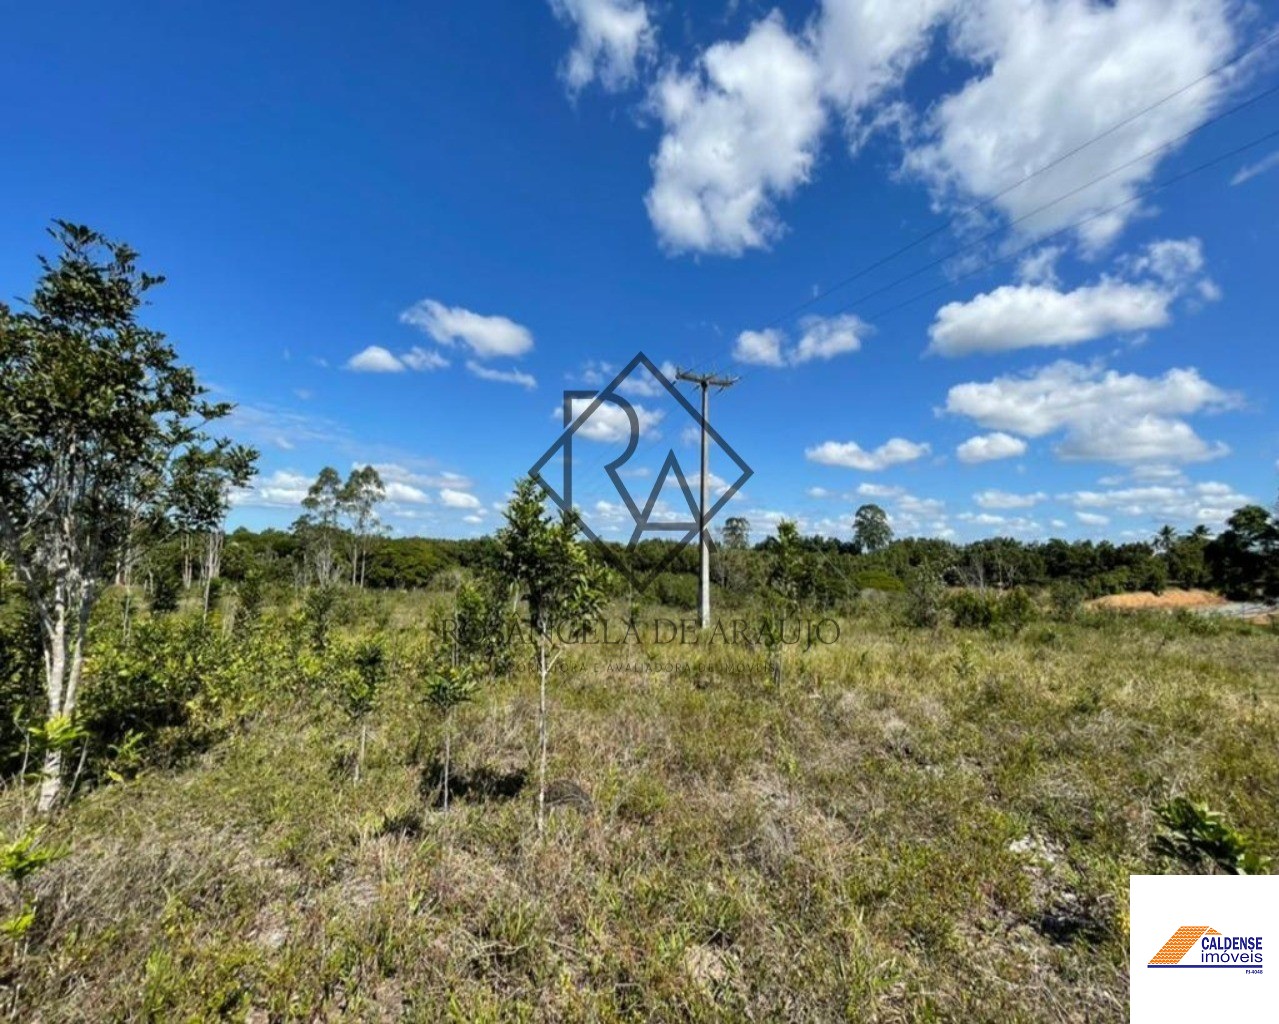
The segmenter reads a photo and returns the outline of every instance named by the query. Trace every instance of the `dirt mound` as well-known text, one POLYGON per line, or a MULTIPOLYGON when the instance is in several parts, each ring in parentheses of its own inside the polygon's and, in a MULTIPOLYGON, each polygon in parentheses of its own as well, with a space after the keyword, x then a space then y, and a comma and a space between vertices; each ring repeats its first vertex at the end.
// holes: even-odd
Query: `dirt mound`
POLYGON ((1130 610, 1193 608, 1226 604, 1226 599, 1220 595, 1208 591, 1195 589, 1189 590, 1170 588, 1159 594, 1151 592, 1139 592, 1111 595, 1095 599, 1086 603, 1090 607, 1130 610))

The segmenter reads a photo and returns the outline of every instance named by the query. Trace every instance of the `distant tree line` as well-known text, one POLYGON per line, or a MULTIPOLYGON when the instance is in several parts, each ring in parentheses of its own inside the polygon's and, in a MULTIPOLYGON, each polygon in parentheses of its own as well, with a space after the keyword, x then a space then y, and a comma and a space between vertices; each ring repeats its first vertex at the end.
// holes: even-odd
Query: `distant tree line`
MULTIPOLYGON (((962 544, 935 538, 894 538, 883 511, 872 505, 858 509, 851 539, 801 534, 793 524, 783 524, 771 536, 752 544, 750 523, 744 517, 728 517, 721 528, 712 561, 712 581, 724 592, 745 596, 768 593, 778 558, 788 559, 787 585, 795 599, 827 607, 860 591, 902 589, 915 571, 927 566, 947 586, 999 590, 1069 585, 1087 598, 1134 591, 1160 592, 1168 587, 1213 589, 1240 600, 1279 599, 1279 515, 1259 506, 1240 507, 1216 536, 1204 525, 1182 533, 1167 525, 1148 541, 1024 540, 1001 536, 962 544)), ((472 574, 494 567, 499 554, 495 538, 460 539, 390 538, 367 525, 378 522, 375 509, 347 519, 364 527, 345 525, 337 496, 350 489, 332 470, 324 470, 311 490, 327 496, 312 505, 291 531, 239 529, 227 536, 220 569, 231 582, 255 575, 265 581, 302 585, 339 579, 376 589, 409 589, 451 586, 459 574, 472 574)), ((693 600, 698 565, 696 546, 654 539, 630 549, 611 543, 609 561, 638 579, 657 574, 650 596, 676 606, 693 600)), ((176 573, 182 550, 174 545, 159 557, 168 559, 167 573, 176 573)), ((371 469, 363 484, 367 494, 380 494, 381 483, 371 469)))

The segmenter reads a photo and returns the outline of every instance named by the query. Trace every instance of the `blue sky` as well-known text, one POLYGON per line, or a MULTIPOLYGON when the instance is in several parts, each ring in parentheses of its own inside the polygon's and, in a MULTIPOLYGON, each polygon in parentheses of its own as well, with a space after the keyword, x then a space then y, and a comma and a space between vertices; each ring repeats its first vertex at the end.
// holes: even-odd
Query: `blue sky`
MULTIPOLYGON (((1185 89, 1276 31, 1274 7, 1223 0, 981 0, 660 3, 655 0, 479 0, 466 4, 381 4, 23 5, 6 12, 5 156, 0 163, 0 275, 9 296, 28 294, 49 218, 75 219, 128 241, 169 278, 148 314, 218 393, 240 404, 231 429, 263 450, 261 480, 234 508, 233 523, 288 525, 306 481, 324 465, 378 464, 392 488, 386 519, 397 532, 463 537, 491 531, 510 484, 556 439, 562 389, 597 384, 641 349, 654 360, 741 375, 739 386, 713 398, 713 422, 755 472, 726 514, 746 514, 759 537, 780 515, 798 516, 806 530, 845 535, 857 504, 879 501, 901 532, 968 538, 990 535, 1147 537, 1161 523, 1217 525, 1237 503, 1274 501, 1279 447, 1274 273, 1279 221, 1279 135, 1144 198, 1144 191, 1279 129, 1279 93, 1220 116, 1279 82, 1276 43, 1185 89), (829 295, 833 285, 932 231, 907 252, 829 295), (1156 108, 1084 147, 1119 122, 1172 95, 1156 108)), ((667 449, 697 472, 677 407, 631 391, 646 427, 631 479, 640 504, 667 449)), ((622 529, 615 498, 598 478, 577 496, 606 533, 622 529)), ((592 471, 621 452, 605 422, 576 451, 592 471)))

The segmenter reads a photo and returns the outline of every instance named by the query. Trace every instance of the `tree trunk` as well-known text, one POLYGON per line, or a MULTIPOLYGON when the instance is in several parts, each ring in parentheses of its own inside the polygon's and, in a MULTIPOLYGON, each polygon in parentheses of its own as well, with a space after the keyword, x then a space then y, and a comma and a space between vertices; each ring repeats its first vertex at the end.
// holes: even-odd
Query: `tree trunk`
POLYGON ((40 813, 46 813, 51 810, 60 795, 62 787, 62 754, 60 750, 47 750, 44 757, 41 786, 37 808, 40 813))
MULTIPOLYGON (((67 600, 65 580, 59 580, 55 585, 54 607, 51 627, 44 637, 45 649, 47 720, 51 720, 62 713, 67 677, 67 600)), ((39 812, 44 813, 51 809, 61 792, 62 780, 61 776, 62 758, 59 750, 46 749, 43 765, 38 807, 39 812)))
POLYGON ((450 795, 449 791, 450 781, 451 739, 451 723, 452 713, 451 708, 445 717, 445 746, 443 780, 443 808, 446 814, 449 809, 450 795))
POLYGON ((354 776, 356 782, 360 782, 362 765, 365 756, 367 733, 367 722, 361 721, 360 741, 354 776))
POLYGON ((548 736, 547 707, 547 683, 548 669, 545 636, 540 636, 539 641, 539 655, 538 659, 540 680, 539 721, 539 741, 540 747, 539 770, 539 785, 537 815, 537 828, 539 836, 544 833, 545 823, 545 803, 548 736))

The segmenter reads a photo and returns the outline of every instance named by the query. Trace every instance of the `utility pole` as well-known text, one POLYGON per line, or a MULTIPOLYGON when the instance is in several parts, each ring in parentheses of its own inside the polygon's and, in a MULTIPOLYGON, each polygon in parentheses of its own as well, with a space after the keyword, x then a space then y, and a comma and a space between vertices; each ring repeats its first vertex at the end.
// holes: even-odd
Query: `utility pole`
POLYGON ((717 377, 712 374, 695 374, 690 371, 678 370, 676 379, 698 384, 701 396, 701 435, 699 529, 700 557, 699 590, 699 623, 702 630, 710 627, 710 539, 708 527, 709 459, 709 441, 707 429, 709 422, 709 388, 714 387, 721 392, 736 383, 739 378, 717 377))

